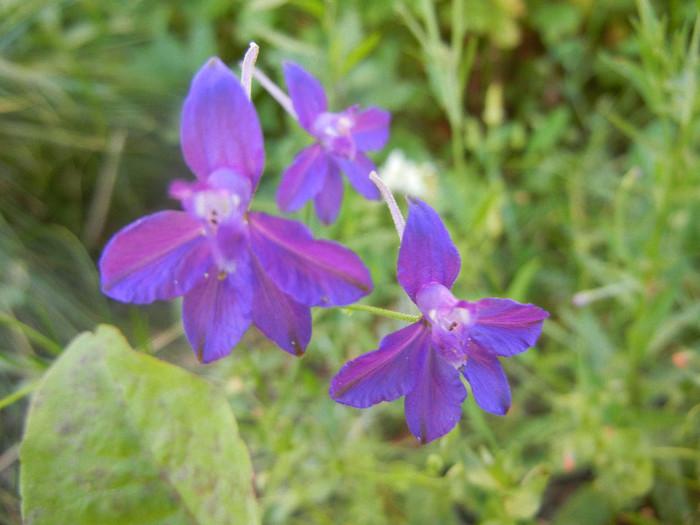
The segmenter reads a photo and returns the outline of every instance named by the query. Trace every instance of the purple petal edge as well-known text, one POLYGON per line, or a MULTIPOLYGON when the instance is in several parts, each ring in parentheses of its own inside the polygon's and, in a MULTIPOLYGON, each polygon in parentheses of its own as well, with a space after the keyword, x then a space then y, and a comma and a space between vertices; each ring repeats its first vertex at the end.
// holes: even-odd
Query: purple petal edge
POLYGON ((319 144, 313 144, 297 154, 292 163, 285 170, 282 175, 282 179, 277 192, 277 203, 281 210, 286 213, 296 211, 302 207, 307 201, 315 197, 322 189, 327 177, 328 171, 336 168, 331 165, 327 154, 319 144))
POLYGON ((272 216, 259 212, 250 212, 249 216, 251 248, 270 279, 282 290, 298 302, 307 306, 339 306, 349 304, 368 294, 373 289, 369 271, 355 253, 341 245, 330 241, 314 239, 310 230, 299 222, 272 216))
POLYGON ((350 183, 356 191, 368 199, 375 200, 380 198, 379 190, 369 177, 370 172, 375 171, 375 165, 370 159, 363 154, 358 152, 353 161, 339 156, 332 156, 332 160, 347 177, 350 183))
POLYGON ((309 307, 301 305, 279 289, 267 276, 254 255, 251 258, 253 269, 253 284, 255 291, 253 298, 252 320, 256 327, 268 338, 290 354, 297 356, 303 355, 311 337, 311 315, 309 307))
POLYGON ((182 308, 183 323, 186 336, 200 362, 208 363, 228 355, 243 335, 251 323, 251 312, 253 296, 252 279, 250 265, 246 258, 241 257, 236 272, 225 276, 220 275, 214 264, 198 284, 184 296, 182 308))
POLYGON ((408 427, 421 444, 426 444, 450 432, 460 420, 462 412, 462 405, 467 395, 466 389, 463 384, 458 370, 445 361, 431 348, 425 355, 422 365, 417 372, 416 386, 405 398, 405 410, 408 427))
POLYGON ((233 72, 216 57, 211 57, 194 77, 183 107, 181 127, 181 142, 183 154, 189 167, 200 179, 204 179, 217 169, 228 168, 249 179, 252 189, 256 187, 263 169, 264 161, 263 139, 262 132, 256 111, 233 72))
POLYGON ((294 109, 298 116, 300 125, 308 132, 312 134, 313 124, 317 116, 327 110, 327 101, 325 92, 320 82, 301 66, 292 62, 284 62, 283 67, 285 80, 294 109))
POLYGON ((206 271, 211 261, 211 249, 202 224, 183 211, 163 211, 145 217, 127 226, 115 234, 105 247, 99 263, 102 289, 105 294, 119 301, 140 304, 149 303, 155 300, 169 300, 183 295, 191 289, 206 271))
POLYGON ((424 323, 420 321, 386 336, 380 343, 378 350, 371 351, 345 364, 331 381, 330 394, 332 399, 340 403, 358 408, 365 408, 384 401, 392 401, 410 392, 414 387, 416 380, 416 371, 423 359, 423 354, 428 350, 430 333, 424 323))
POLYGON ((411 299, 415 302, 418 291, 425 285, 432 282, 437 282, 449 289, 454 282, 459 272, 461 264, 459 253, 444 225, 438 214, 421 200, 411 196, 407 197, 409 208, 408 216, 399 251, 398 264, 398 281, 411 299))
POLYGON ((468 351, 469 355, 463 373, 470 385, 475 399, 480 408, 490 413, 498 415, 505 415, 511 405, 511 397, 509 385, 504 371, 497 357, 490 354, 472 343, 468 351))
POLYGON ((342 202, 344 189, 343 186, 343 180, 335 166, 329 163, 329 168, 326 174, 325 182, 320 192, 318 192, 314 198, 314 206, 319 220, 325 225, 332 224, 336 219, 340 210, 342 202))
POLYGON ((485 298, 475 303, 477 310, 477 321, 471 332, 471 336, 479 345, 492 354, 506 357, 523 352, 530 347, 534 346, 541 332, 543 322, 549 315, 546 311, 531 304, 524 305, 511 299, 485 298))
POLYGON ((389 137, 389 126, 391 119, 391 114, 388 112, 375 107, 369 107, 355 114, 355 124, 353 127, 352 133, 356 146, 359 151, 374 151, 381 150, 385 145, 389 137))

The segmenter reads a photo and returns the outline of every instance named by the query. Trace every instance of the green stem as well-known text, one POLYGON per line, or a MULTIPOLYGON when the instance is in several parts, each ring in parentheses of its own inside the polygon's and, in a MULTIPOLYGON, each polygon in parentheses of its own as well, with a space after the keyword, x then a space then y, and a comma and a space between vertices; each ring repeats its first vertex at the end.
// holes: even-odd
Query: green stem
POLYGON ((409 322, 416 322, 420 319, 419 315, 406 314, 372 306, 360 304, 354 304, 352 305, 345 306, 341 309, 348 311, 362 311, 398 320, 409 322))
POLYGON ((22 332, 26 337, 30 341, 40 345, 50 352, 55 355, 59 355, 62 350, 61 346, 55 342, 29 326, 5 314, 0 314, 0 325, 5 325, 18 330, 22 332))
POLYGON ((0 400, 0 410, 1 410, 10 405, 29 394, 37 387, 40 381, 36 380, 26 384, 10 394, 1 399, 0 400))

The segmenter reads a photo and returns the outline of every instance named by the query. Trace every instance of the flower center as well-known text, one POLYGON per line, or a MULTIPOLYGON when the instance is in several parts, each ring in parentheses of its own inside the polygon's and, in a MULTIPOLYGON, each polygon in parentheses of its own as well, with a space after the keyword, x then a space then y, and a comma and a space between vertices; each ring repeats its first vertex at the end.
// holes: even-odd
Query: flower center
POLYGON ((432 342, 433 346, 445 360, 457 368, 463 366, 467 357, 466 349, 468 342, 471 327, 475 324, 477 315, 472 303, 457 300, 446 287, 438 283, 430 283, 420 290, 417 295, 417 303, 426 320, 431 324, 432 342))
POLYGON ((354 158, 356 151, 355 142, 351 132, 354 126, 354 119, 351 114, 347 112, 341 113, 322 113, 318 115, 313 125, 313 133, 319 140, 326 150, 331 153, 351 159, 354 158))
POLYGON ((213 172, 206 180, 198 180, 194 182, 175 181, 170 187, 170 195, 180 200, 188 214, 203 223, 205 232, 209 240, 213 257, 219 270, 217 277, 222 280, 229 274, 235 272, 239 261, 247 253, 248 229, 246 214, 251 195, 251 190, 249 181, 232 170, 223 168, 213 172))
POLYGON ((241 202, 240 196, 233 194, 229 194, 226 190, 210 189, 195 193, 192 198, 192 209, 195 216, 201 220, 205 221, 213 233, 215 233, 220 223, 224 221, 231 215, 232 211, 237 209, 241 202))
POLYGON ((428 317, 433 326, 447 332, 453 332, 461 336, 467 326, 473 325, 473 315, 468 309, 460 307, 453 307, 449 313, 439 312, 435 309, 429 310, 428 317))

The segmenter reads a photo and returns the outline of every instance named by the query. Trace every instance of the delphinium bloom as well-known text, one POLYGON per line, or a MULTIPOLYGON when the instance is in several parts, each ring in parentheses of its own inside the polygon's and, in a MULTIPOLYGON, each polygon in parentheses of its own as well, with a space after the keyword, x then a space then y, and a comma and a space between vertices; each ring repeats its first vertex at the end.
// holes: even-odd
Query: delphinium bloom
POLYGON ((294 111, 300 124, 316 141, 298 154, 291 165, 284 171, 277 195, 277 201, 282 211, 289 212, 299 210, 308 200, 313 199, 317 215, 324 224, 330 224, 337 218, 343 195, 343 183, 340 173, 344 173, 353 187, 367 199, 379 199, 379 193, 368 177, 375 168, 373 162, 365 155, 365 151, 380 150, 386 144, 389 134, 390 113, 372 106, 362 111, 355 105, 339 113, 328 112, 326 95, 319 81, 299 65, 287 61, 284 65, 284 74, 294 111))
POLYGON ((423 315, 417 322, 387 336, 381 341, 378 349, 367 353, 344 365, 331 382, 331 397, 338 402, 358 408, 364 408, 405 396, 405 413, 409 429, 421 443, 427 443, 451 431, 461 418, 461 405, 468 395, 461 376, 468 381, 477 404, 489 413, 504 415, 512 403, 509 386, 498 356, 507 357, 524 351, 535 344, 548 313, 532 304, 524 305, 510 299, 488 298, 473 302, 456 299, 450 291, 461 266, 459 254, 439 216, 432 208, 417 198, 408 197, 409 209, 398 256, 398 281, 423 315))
POLYGON ((333 242, 313 239, 311 232, 301 223, 247 210, 263 169, 264 157, 262 132, 255 109, 234 74, 217 58, 211 58, 195 76, 183 108, 181 128, 181 145, 185 160, 197 179, 193 182, 175 181, 170 188, 171 196, 181 201, 184 211, 163 211, 144 217, 121 230, 108 242, 100 261, 102 288, 107 295, 120 301, 139 304, 183 296, 182 312, 185 334, 200 361, 209 362, 227 355, 252 322, 271 340, 290 353, 302 355, 311 337, 310 306, 346 305, 369 293, 372 285, 368 271, 356 254, 333 242))

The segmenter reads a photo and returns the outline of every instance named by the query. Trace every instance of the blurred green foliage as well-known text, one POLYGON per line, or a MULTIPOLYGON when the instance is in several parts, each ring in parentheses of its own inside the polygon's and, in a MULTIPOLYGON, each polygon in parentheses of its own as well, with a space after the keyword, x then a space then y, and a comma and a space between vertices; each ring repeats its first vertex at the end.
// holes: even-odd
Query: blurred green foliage
MULTIPOLYGON (((562 523, 695 523, 700 513, 700 171, 700 25, 696 2, 677 0, 407 0, 403 1, 277 0, 174 2, 71 0, 5 0, 0 3, 0 441, 0 523, 19 524, 17 443, 21 440, 28 395, 57 353, 78 333, 105 321, 117 324, 137 348, 190 369, 225 388, 252 456, 264 523, 562 523), (229 357, 211 366, 199 366, 181 334, 177 303, 135 308, 102 298, 94 262, 114 231, 147 213, 175 205, 166 198, 170 179, 190 177, 178 147, 179 112, 192 75, 210 55, 217 54, 234 68, 252 39, 262 46, 258 66, 281 84, 281 59, 297 60, 327 87, 332 110, 354 103, 384 107, 393 113, 391 143, 376 159, 380 164, 392 149, 437 166, 437 181, 427 199, 443 216, 462 254, 463 268, 454 290, 458 297, 508 296, 546 308, 552 315, 536 348, 504 363, 513 389, 513 408, 503 419, 482 413, 468 399, 462 423, 449 436, 419 448, 405 427, 401 402, 360 411, 333 403, 327 396, 329 380, 346 360, 376 347, 381 337, 401 324, 356 312, 316 310, 312 343, 305 358, 294 360, 252 330, 229 357)), ((324 229, 306 212, 297 213, 318 235, 339 240, 358 252, 371 269, 376 289, 365 303, 402 310, 408 305, 394 279, 397 243, 386 208, 348 191, 339 222, 324 229)), ((254 97, 266 137, 267 165, 254 207, 272 211, 280 172, 308 139, 258 85, 254 97)))

